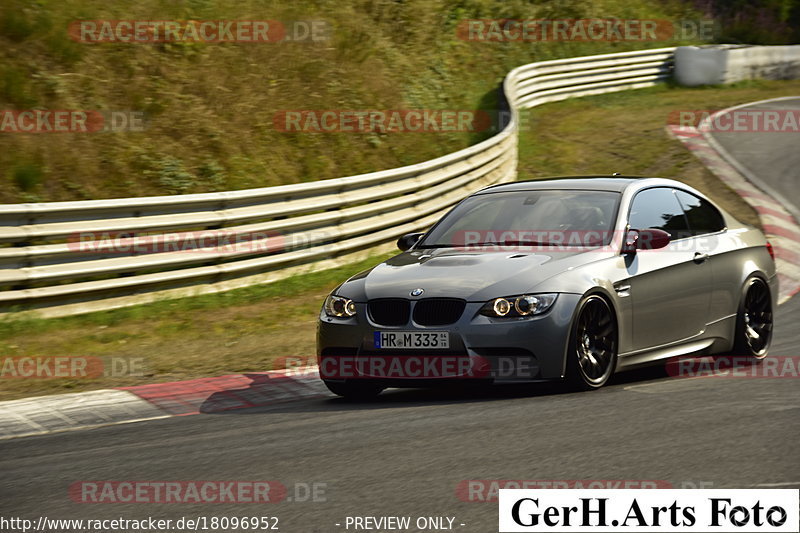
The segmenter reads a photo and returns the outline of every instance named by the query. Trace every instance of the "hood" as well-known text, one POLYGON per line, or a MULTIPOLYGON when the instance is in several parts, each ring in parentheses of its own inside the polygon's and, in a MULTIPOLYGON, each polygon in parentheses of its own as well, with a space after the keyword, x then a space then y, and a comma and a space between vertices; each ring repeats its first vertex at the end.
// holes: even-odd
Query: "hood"
POLYGON ((448 248, 414 250, 405 252, 351 278, 336 290, 338 294, 359 301, 390 297, 407 298, 413 289, 422 288, 424 292, 421 297, 447 297, 460 298, 469 301, 485 301, 492 298, 532 292, 542 282, 560 273, 607 257, 612 254, 596 249, 573 251, 537 252, 513 251, 467 251, 448 248))

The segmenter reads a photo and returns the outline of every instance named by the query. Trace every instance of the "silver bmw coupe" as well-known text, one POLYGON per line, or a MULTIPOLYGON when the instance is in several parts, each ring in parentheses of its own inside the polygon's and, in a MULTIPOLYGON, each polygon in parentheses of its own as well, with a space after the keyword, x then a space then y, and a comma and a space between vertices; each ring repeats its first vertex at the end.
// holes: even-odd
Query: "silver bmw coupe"
POLYGON ((489 383, 561 380, 579 389, 599 389, 616 372, 691 354, 732 354, 748 356, 756 363, 765 357, 770 344, 778 280, 771 246, 759 229, 741 223, 698 191, 677 181, 653 178, 586 176, 508 183, 487 188, 466 197, 425 233, 407 234, 397 241, 402 253, 343 282, 326 298, 319 317, 317 342, 320 376, 335 395, 363 398, 376 395, 388 387, 418 387, 467 380, 489 383))

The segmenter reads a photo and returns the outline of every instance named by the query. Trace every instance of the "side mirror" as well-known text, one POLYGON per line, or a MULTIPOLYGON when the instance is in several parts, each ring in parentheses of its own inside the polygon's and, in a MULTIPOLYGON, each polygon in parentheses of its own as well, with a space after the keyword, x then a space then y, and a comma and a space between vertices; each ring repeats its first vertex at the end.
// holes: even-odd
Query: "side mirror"
POLYGON ((639 230, 627 230, 621 249, 621 254, 635 254, 636 250, 636 246, 639 236, 639 230))
POLYGON ((667 231, 651 228, 650 229, 638 230, 633 229, 628 231, 621 249, 623 254, 629 254, 634 253, 638 250, 651 250, 664 248, 671 242, 671 236, 667 231))
POLYGON ((419 240, 425 233, 410 233, 405 235, 404 235, 397 240, 397 247, 402 251, 406 251, 419 241, 419 240))

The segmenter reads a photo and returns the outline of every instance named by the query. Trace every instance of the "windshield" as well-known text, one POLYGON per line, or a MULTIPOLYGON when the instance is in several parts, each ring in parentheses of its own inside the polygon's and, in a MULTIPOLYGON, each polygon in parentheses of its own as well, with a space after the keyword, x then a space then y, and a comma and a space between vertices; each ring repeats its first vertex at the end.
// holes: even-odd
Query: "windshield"
POLYGON ((620 194, 615 192, 579 190, 542 190, 489 193, 469 197, 459 204, 440 221, 419 244, 418 248, 477 246, 493 245, 520 246, 597 246, 606 245, 610 242, 620 194))

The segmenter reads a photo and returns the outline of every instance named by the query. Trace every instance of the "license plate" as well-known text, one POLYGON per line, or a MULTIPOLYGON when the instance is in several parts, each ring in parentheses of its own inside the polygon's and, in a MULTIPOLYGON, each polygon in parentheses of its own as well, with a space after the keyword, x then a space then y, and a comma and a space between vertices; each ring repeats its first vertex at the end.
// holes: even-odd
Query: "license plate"
POLYGON ((374 331, 374 347, 377 349, 449 349, 449 333, 445 331, 433 332, 405 331, 374 331))

